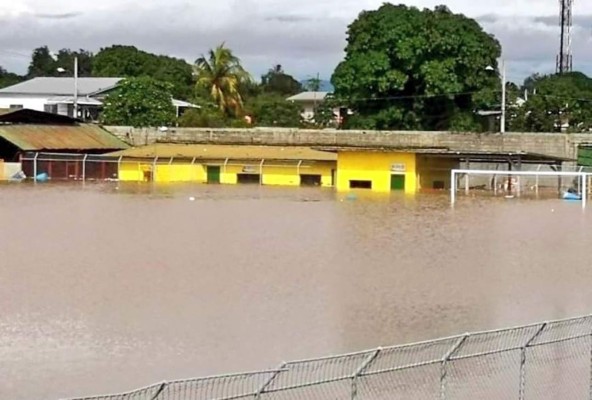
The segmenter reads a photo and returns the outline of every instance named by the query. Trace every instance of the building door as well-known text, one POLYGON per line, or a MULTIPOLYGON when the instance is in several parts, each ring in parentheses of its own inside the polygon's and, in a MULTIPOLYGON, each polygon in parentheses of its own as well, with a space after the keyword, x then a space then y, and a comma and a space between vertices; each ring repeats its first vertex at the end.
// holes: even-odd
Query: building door
POLYGON ((391 175, 391 190, 397 190, 395 191, 405 190, 405 175, 391 175))
POLYGON ((212 184, 216 184, 220 183, 220 166, 207 166, 207 183, 212 184))

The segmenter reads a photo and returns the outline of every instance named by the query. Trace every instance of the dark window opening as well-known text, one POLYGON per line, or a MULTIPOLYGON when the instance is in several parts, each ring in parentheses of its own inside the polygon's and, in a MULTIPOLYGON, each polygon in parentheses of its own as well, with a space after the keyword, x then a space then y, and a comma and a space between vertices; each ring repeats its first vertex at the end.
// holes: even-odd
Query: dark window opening
POLYGON ((240 184, 259 184, 260 182, 260 175, 258 174, 237 174, 237 182, 240 184))
POLYGON ((321 175, 320 175, 301 174, 303 175, 300 175, 301 181, 301 186, 321 186, 321 175))
POLYGON ((144 170, 143 173, 143 177, 144 181, 151 182, 153 179, 153 175, 151 170, 144 170))
POLYGON ((445 182, 443 181, 434 181, 433 184, 433 189, 437 189, 442 190, 440 189, 445 189, 445 182))
POLYGON ((372 189, 372 181, 356 180, 350 180, 350 189, 372 189))
POLYGON ((10 104, 9 107, 10 110, 17 110, 22 109, 25 107, 21 104, 10 104))
POLYGON ((57 114, 58 114, 58 108, 57 104, 45 104, 44 107, 44 111, 48 113, 57 114))

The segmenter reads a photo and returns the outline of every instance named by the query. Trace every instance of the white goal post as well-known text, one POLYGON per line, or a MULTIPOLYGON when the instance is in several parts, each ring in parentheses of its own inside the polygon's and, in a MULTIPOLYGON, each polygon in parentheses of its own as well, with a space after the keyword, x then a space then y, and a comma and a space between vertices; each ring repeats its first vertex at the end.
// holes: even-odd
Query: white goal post
POLYGON ((456 181, 457 175, 482 175, 497 176, 495 175, 508 176, 531 176, 540 177, 544 176, 549 177, 579 177, 581 184, 582 204, 582 208, 585 209, 587 200, 587 177, 592 175, 591 173, 581 172, 544 171, 521 171, 487 170, 457 169, 451 170, 451 204, 454 205, 456 201, 456 195, 457 189, 456 181))

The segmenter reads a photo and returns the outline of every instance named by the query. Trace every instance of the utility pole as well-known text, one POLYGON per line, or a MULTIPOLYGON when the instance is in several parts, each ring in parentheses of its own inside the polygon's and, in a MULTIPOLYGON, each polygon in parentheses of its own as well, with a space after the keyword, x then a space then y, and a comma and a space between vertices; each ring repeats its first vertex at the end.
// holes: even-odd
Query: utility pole
POLYGON ((74 58, 74 90, 73 111, 73 116, 74 118, 78 118, 78 58, 76 55, 74 58))
POLYGON ((502 92, 501 107, 501 114, 500 129, 500 133, 505 133, 506 119, 506 69, 505 60, 502 59, 501 64, 501 70, 502 68, 501 75, 502 92))
POLYGON ((556 62, 556 72, 561 74, 572 71, 572 60, 573 58, 571 50, 571 29, 573 25, 572 16, 572 12, 573 0, 559 0, 560 6, 560 47, 556 62))

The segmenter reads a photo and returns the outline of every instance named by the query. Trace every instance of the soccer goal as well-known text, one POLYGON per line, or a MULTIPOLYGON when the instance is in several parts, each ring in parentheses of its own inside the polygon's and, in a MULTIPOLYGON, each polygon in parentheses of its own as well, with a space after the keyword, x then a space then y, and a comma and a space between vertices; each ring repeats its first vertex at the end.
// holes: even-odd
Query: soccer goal
POLYGON ((466 195, 471 189, 471 178, 474 182, 472 187, 488 188, 494 195, 503 194, 507 197, 519 197, 531 191, 538 196, 540 191, 550 187, 549 179, 557 178, 556 190, 566 199, 581 200, 582 208, 586 208, 588 192, 591 186, 592 173, 587 172, 549 171, 518 171, 494 170, 453 169, 451 173, 451 205, 455 204, 458 190, 464 188, 466 195))

